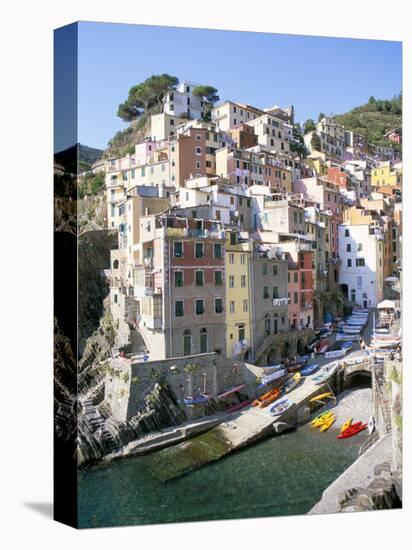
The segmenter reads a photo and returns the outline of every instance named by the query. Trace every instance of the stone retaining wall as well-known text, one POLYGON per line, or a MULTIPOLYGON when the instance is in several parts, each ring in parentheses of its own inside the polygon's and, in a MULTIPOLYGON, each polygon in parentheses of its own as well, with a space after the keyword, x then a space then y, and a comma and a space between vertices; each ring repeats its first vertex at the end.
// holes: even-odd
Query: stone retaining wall
MULTIPOLYGON (((177 399, 181 401, 188 396, 194 397, 204 393, 216 399, 218 394, 234 386, 245 384, 245 388, 239 391, 246 396, 254 396, 260 377, 269 372, 266 368, 224 358, 216 352, 154 361, 136 362, 123 358, 113 359, 106 375, 105 388, 105 400, 110 406, 113 417, 117 420, 125 422, 131 419, 144 405, 144 399, 153 388, 156 382, 165 382, 169 384, 177 399)), ((204 415, 206 404, 185 407, 188 418, 194 418, 204 415)))

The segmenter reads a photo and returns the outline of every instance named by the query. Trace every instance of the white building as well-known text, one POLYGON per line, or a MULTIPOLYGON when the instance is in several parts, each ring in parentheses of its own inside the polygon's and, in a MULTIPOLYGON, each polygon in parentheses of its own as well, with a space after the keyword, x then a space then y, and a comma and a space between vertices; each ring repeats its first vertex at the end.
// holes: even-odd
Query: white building
POLYGON ((201 118, 203 111, 203 103, 201 98, 193 95, 193 89, 200 85, 184 80, 181 81, 176 89, 167 93, 164 99, 164 113, 178 117, 183 116, 193 119, 201 118))
MULTIPOLYGON (((345 132, 344 127, 336 123, 333 118, 327 117, 323 117, 316 125, 316 133, 320 140, 320 152, 325 154, 333 158, 343 158, 345 147, 345 132)), ((314 131, 305 134, 304 141, 306 147, 311 154, 313 150, 311 142, 314 131)))
POLYGON ((293 127, 280 118, 279 118, 268 113, 266 113, 248 123, 254 128, 255 133, 258 137, 258 143, 271 149, 279 153, 288 153, 290 150, 290 140, 292 139, 293 131, 293 127))
POLYGON ((220 131, 226 132, 242 124, 249 124, 254 119, 261 115, 264 111, 250 106, 232 102, 230 101, 225 101, 225 102, 213 108, 211 115, 212 121, 217 124, 220 131))
POLYGON ((375 307, 383 298, 383 232, 377 221, 370 224, 353 225, 346 223, 339 225, 339 256, 341 260, 341 265, 339 273, 339 282, 343 292, 349 300, 363 307, 375 307))
POLYGON ((149 125, 145 135, 146 139, 150 139, 152 141, 159 141, 164 140, 176 135, 176 127, 183 122, 183 118, 178 117, 168 113, 158 113, 160 114, 151 115, 150 120, 150 125, 149 125))

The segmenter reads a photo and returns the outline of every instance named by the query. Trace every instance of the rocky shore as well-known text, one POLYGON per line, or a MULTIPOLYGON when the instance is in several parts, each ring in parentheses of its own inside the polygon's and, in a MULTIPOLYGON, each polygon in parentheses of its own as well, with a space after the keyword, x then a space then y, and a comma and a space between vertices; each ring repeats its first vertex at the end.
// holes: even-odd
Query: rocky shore
POLYGON ((400 507, 400 502, 395 489, 390 470, 391 452, 391 438, 389 434, 380 439, 363 454, 338 478, 324 491, 322 499, 307 513, 311 515, 341 512, 353 512, 369 510, 387 509, 400 507))

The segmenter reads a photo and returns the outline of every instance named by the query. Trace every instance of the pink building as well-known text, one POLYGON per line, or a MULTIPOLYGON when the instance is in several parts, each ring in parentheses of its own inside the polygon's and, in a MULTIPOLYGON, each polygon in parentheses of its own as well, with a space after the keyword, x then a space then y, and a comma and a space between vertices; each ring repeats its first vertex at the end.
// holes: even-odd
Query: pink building
POLYGON ((332 257, 337 257, 338 253, 338 227, 342 220, 342 196, 339 191, 339 186, 325 178, 317 176, 315 177, 301 179, 293 182, 293 192, 302 194, 307 199, 315 203, 320 211, 329 211, 333 214, 330 224, 330 240, 332 257))

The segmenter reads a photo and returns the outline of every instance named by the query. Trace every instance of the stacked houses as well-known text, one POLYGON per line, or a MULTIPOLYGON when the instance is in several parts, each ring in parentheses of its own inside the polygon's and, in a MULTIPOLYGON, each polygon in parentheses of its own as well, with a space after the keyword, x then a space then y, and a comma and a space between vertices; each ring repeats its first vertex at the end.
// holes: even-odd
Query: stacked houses
POLYGON ((177 89, 166 95, 163 112, 152 116, 145 138, 134 146, 134 152, 122 158, 105 160, 108 228, 118 231, 118 247, 111 252, 110 301, 113 318, 139 332, 151 360, 212 352, 252 362, 265 342, 275 342, 299 331, 310 331, 322 324, 326 315, 341 316, 345 304, 374 307, 384 296, 386 278, 397 274, 400 267, 402 165, 387 157, 389 152, 368 154, 369 148, 364 137, 347 131, 330 118, 321 119, 315 130, 319 137, 320 151, 311 150, 311 133, 305 137, 307 155, 297 155, 293 133, 294 107, 264 109, 228 101, 214 107, 209 121, 203 120, 203 104, 190 93, 195 84, 183 81, 177 89))

